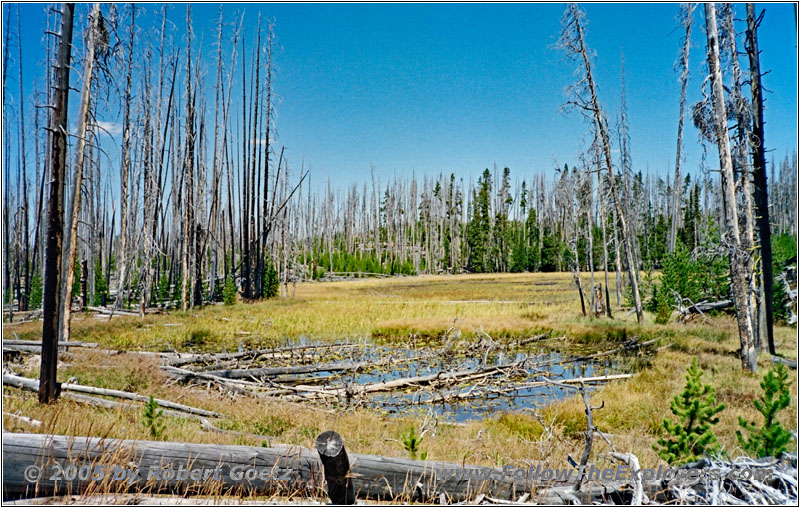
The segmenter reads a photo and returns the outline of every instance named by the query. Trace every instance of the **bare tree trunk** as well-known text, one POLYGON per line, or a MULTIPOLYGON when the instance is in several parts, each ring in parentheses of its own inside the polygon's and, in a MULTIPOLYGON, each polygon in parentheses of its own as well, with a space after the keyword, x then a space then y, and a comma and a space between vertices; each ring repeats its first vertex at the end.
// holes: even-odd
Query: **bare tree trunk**
POLYGON ((82 73, 83 81, 79 111, 77 138, 75 153, 71 199, 70 231, 64 247, 67 254, 66 259, 66 265, 62 267, 62 273, 66 273, 65 284, 61 289, 62 293, 61 302, 62 309, 60 323, 61 335, 59 340, 65 342, 69 340, 69 330, 71 318, 72 288, 74 277, 78 239, 77 234, 81 206, 83 173, 85 161, 85 153, 91 94, 97 40, 102 26, 102 17, 99 3, 94 3, 89 18, 89 25, 82 73))
POLYGON ((135 22, 135 4, 130 4, 131 15, 130 28, 130 39, 128 49, 124 111, 123 116, 123 129, 122 163, 120 170, 120 200, 121 206, 119 266, 117 293, 115 301, 115 308, 119 309, 122 307, 127 273, 128 208, 128 183, 130 170, 131 132, 130 106, 131 100, 132 75, 135 22))
POLYGON ((741 361, 744 369, 753 372, 757 370, 757 353, 754 342, 752 325, 749 311, 747 275, 745 269, 747 252, 743 252, 737 221, 733 167, 727 128, 727 117, 722 78, 719 62, 719 48, 715 4, 705 4, 706 27, 708 46, 708 59, 712 91, 714 124, 719 152, 721 170, 722 194, 726 227, 726 238, 722 239, 728 244, 732 285, 737 312, 737 318, 741 347, 741 361))
POLYGON ((54 102, 50 125, 51 151, 49 155, 50 177, 50 185, 48 209, 48 225, 44 267, 42 349, 40 370, 39 403, 50 403, 58 397, 56 379, 59 329, 61 269, 62 264, 63 214, 63 183, 65 179, 67 144, 66 136, 69 80, 69 67, 71 56, 74 7, 74 3, 64 3, 61 7, 61 21, 60 38, 53 94, 54 102))
POLYGON ((673 188, 672 212, 668 251, 672 252, 675 247, 677 236, 677 227, 680 216, 681 176, 682 145, 684 116, 686 96, 686 92, 689 70, 689 52, 690 54, 692 19, 693 8, 690 3, 682 5, 683 22, 685 29, 683 51, 681 55, 680 61, 682 65, 680 111, 678 126, 677 143, 675 167, 675 178, 673 188))
POLYGON ((24 293, 20 294, 19 306, 20 310, 27 310, 28 306, 28 299, 30 292, 31 275, 30 268, 29 233, 29 213, 27 179, 26 148, 25 117, 24 106, 25 102, 23 92, 22 52, 21 31, 19 4, 17 4, 17 21, 19 53, 19 79, 20 121, 20 151, 22 178, 22 206, 24 210, 22 220, 24 252, 24 293))
POLYGON ((754 175, 754 193, 761 254, 763 298, 763 303, 765 312, 767 340, 770 354, 775 355, 772 306, 773 302, 772 286, 773 280, 770 217, 768 202, 768 186, 766 174, 765 148, 764 143, 763 101, 757 32, 761 17, 756 18, 754 4, 747 3, 747 16, 746 49, 749 57, 753 115, 753 121, 750 144, 752 152, 754 175))

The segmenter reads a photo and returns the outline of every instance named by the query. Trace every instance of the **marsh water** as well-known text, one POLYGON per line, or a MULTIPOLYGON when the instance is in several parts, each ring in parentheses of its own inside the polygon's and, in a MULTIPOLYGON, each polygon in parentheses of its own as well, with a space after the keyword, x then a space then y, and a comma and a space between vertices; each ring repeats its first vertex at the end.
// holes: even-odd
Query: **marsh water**
MULTIPOLYGON (((503 411, 535 410, 561 399, 575 395, 575 389, 563 388, 543 381, 544 377, 553 381, 631 373, 639 369, 641 356, 617 355, 594 359, 576 359, 589 354, 585 351, 556 352, 541 346, 520 348, 488 347, 481 349, 460 344, 446 346, 439 344, 378 344, 368 338, 360 338, 356 348, 343 349, 336 354, 338 361, 361 363, 367 366, 356 371, 336 372, 323 372, 285 377, 285 381, 294 381, 305 385, 334 386, 358 386, 447 372, 474 370, 516 363, 520 366, 512 377, 500 375, 455 384, 446 388, 436 389, 421 385, 401 388, 395 391, 373 393, 360 403, 390 416, 403 416, 432 414, 442 420, 460 422, 488 417, 503 411)), ((304 336, 299 343, 309 346, 317 342, 304 336)))

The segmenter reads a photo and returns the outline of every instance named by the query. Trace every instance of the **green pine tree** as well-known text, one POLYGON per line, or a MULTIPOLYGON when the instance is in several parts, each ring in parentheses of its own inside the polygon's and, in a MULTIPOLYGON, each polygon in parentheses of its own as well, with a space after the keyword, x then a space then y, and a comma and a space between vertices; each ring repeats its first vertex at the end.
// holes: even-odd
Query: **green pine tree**
POLYGON ((674 397, 671 403, 671 412, 681 420, 677 423, 664 419, 662 426, 669 436, 658 439, 657 444, 653 446, 660 456, 670 464, 681 464, 697 460, 704 454, 715 451, 718 447, 716 436, 710 428, 720 420, 715 415, 724 409, 724 404, 717 404, 715 397, 715 390, 709 385, 701 385, 701 378, 703 371, 699 369, 697 358, 693 356, 692 363, 687 372, 686 379, 687 383, 682 393, 674 397))
POLYGON ((785 451, 792 438, 792 434, 781 426, 776 417, 779 411, 788 407, 790 403, 790 384, 788 380, 788 371, 782 363, 775 368, 769 370, 760 385, 765 392, 759 400, 754 400, 755 408, 764 416, 764 424, 759 426, 752 422, 748 422, 740 416, 738 420, 741 427, 750 433, 749 437, 745 439, 740 431, 736 432, 738 442, 742 449, 757 457, 776 456, 785 451))
POLYGON ((230 275, 226 277, 224 286, 222 294, 223 296, 223 300, 226 305, 231 305, 235 303, 236 293, 236 287, 234 281, 230 275))
POLYGON ((279 288, 279 281, 278 274, 271 260, 268 257, 264 277, 264 298, 273 298, 278 296, 279 288))
POLYGON ((31 282, 31 291, 29 297, 29 309, 36 309, 40 308, 42 304, 43 292, 43 284, 41 276, 38 272, 33 275, 31 282))

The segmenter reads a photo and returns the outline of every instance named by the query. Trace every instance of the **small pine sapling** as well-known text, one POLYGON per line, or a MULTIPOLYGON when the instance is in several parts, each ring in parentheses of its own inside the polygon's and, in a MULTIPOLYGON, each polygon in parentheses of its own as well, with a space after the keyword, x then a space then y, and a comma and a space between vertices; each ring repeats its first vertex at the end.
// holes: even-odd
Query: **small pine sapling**
POLYGON ((699 459, 703 454, 715 451, 718 447, 716 437, 711 428, 720 419, 714 416, 725 408, 724 404, 717 404, 715 397, 715 390, 709 385, 701 385, 701 378, 703 371, 699 369, 697 359, 693 357, 691 365, 687 371, 686 379, 687 383, 682 392, 671 401, 671 412, 678 417, 680 421, 676 423, 664 419, 663 426, 669 436, 658 439, 657 444, 653 446, 660 456, 670 464, 682 464, 699 459))
POLYGON ((777 413, 790 405, 790 394, 787 369, 782 363, 775 368, 769 370, 760 384, 764 392, 760 400, 754 400, 755 408, 764 416, 764 422, 762 426, 758 426, 753 422, 748 422, 740 416, 738 420, 742 429, 750 433, 746 440, 740 431, 736 432, 739 444, 743 450, 758 457, 777 456, 786 450, 792 438, 791 433, 785 429, 777 420, 777 413))
POLYGON ((152 395, 150 395, 149 400, 144 406, 143 423, 148 429, 153 439, 158 439, 163 435, 166 426, 163 420, 163 410, 159 409, 158 404, 152 395))
POLYGON ((223 300, 226 305, 231 305, 235 303, 236 293, 236 289, 235 284, 231 276, 226 277, 226 278, 223 290, 223 300))
POLYGON ((424 438, 416 436, 414 427, 411 426, 408 434, 401 434, 405 450, 409 453, 410 458, 413 460, 417 460, 417 454, 420 453, 421 460, 426 460, 427 456, 427 451, 420 452, 419 446, 424 438))

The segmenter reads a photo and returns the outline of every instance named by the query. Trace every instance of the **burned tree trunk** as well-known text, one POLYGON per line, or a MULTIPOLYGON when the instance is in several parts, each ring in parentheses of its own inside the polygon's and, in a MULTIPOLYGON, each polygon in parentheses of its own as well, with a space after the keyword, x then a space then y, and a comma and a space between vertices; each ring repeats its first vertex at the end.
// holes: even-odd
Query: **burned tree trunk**
POLYGON ((764 296, 763 302, 765 310, 767 339, 770 354, 775 355, 772 306, 773 302, 772 286, 773 280, 770 217, 768 202, 768 184, 767 180, 764 142, 763 99, 763 89, 761 83, 761 74, 757 36, 757 30, 760 23, 761 17, 756 18, 753 3, 747 3, 747 14, 746 49, 749 57, 750 69, 750 76, 753 114, 750 144, 752 152, 753 166, 754 193, 757 216, 756 222, 758 229, 761 253, 762 281, 764 296))
POLYGON ((50 189, 49 194, 47 240, 45 250, 43 297, 42 349, 40 372, 39 403, 48 403, 54 401, 58 396, 56 382, 57 360, 57 346, 59 333, 60 295, 63 228, 63 191, 65 175, 67 144, 66 136, 69 80, 69 67, 71 56, 74 8, 74 3, 62 3, 60 38, 53 93, 54 102, 49 130, 51 151, 49 155, 50 189))

